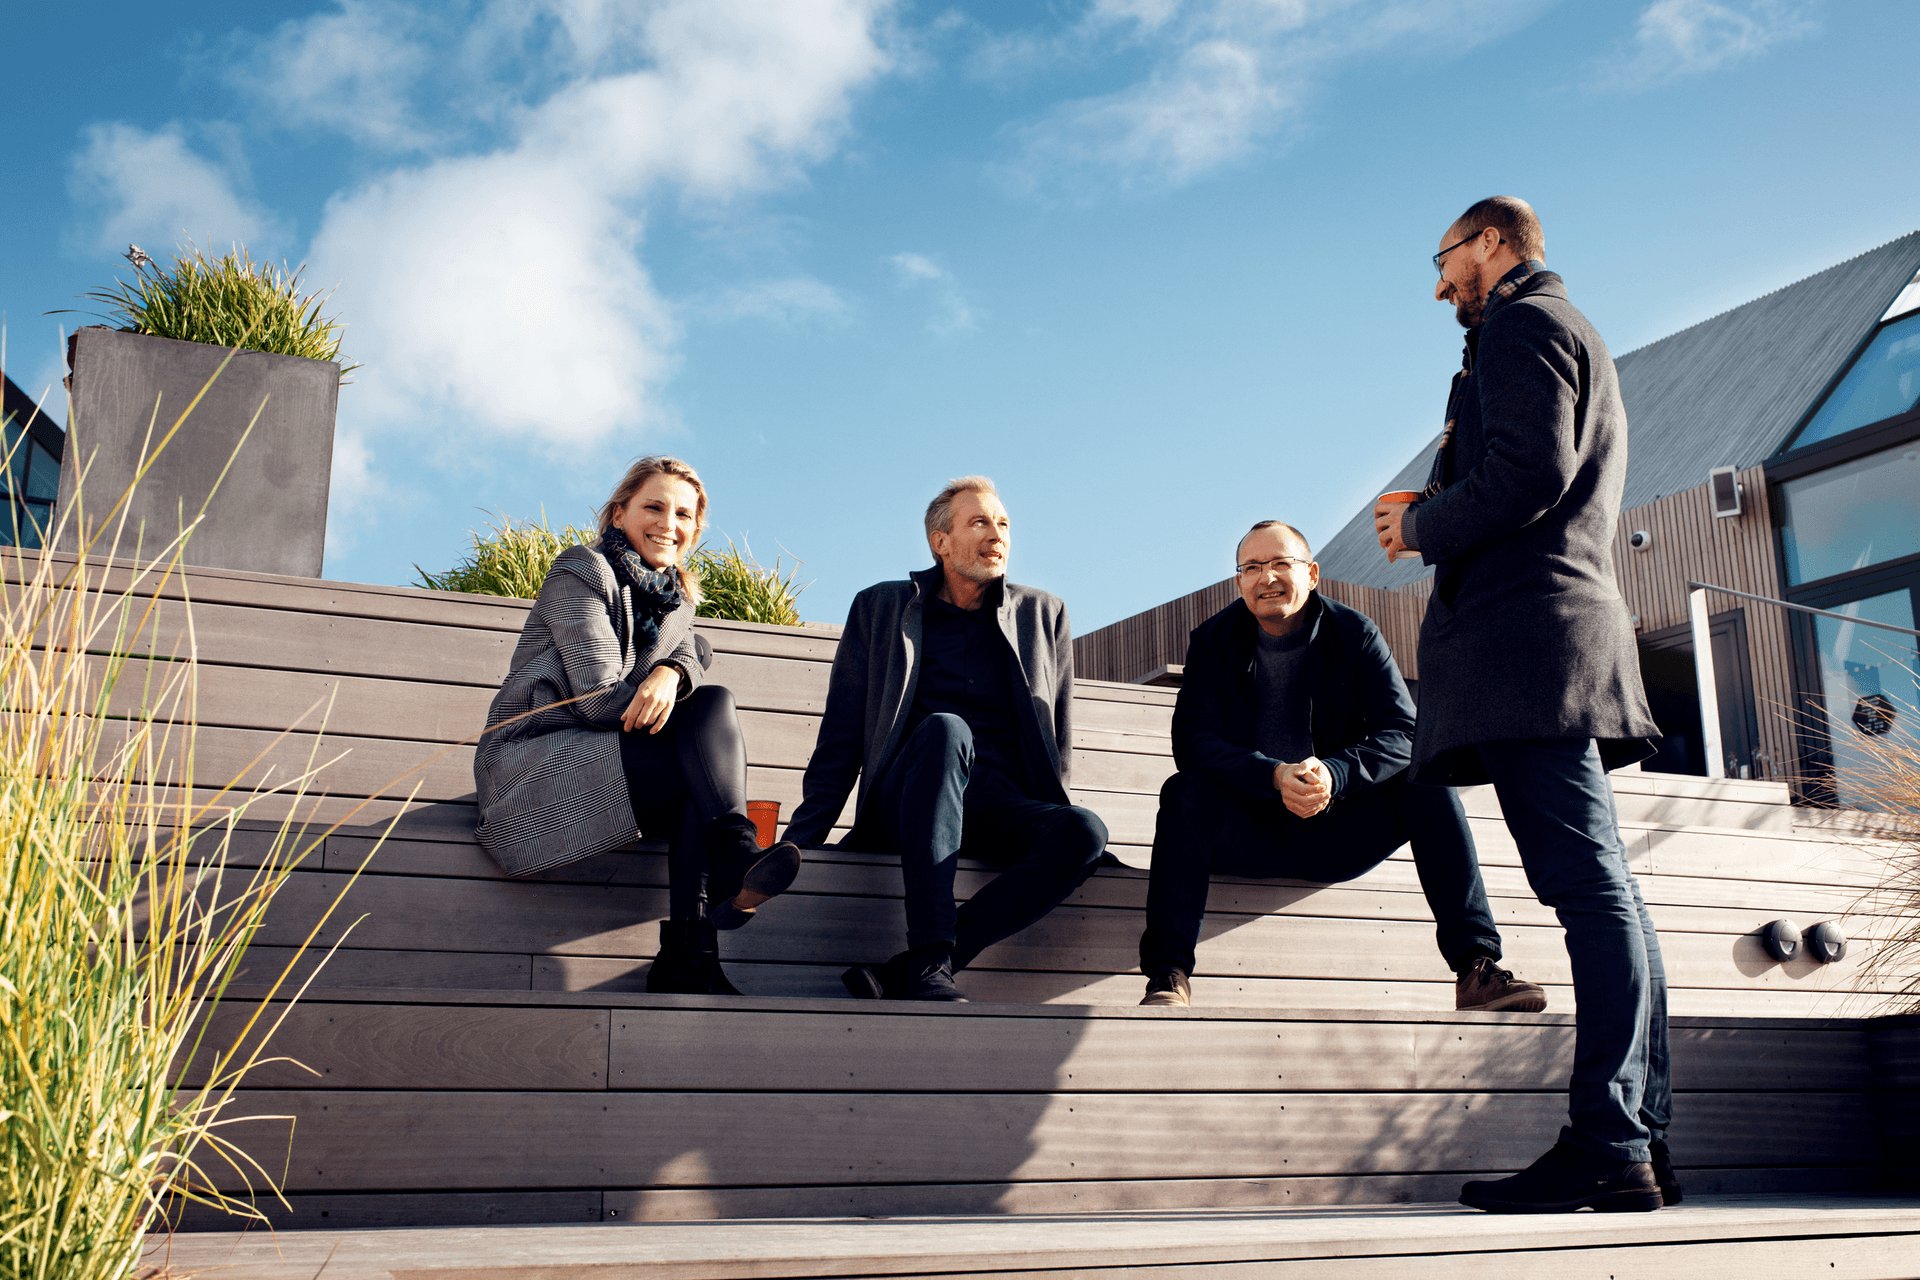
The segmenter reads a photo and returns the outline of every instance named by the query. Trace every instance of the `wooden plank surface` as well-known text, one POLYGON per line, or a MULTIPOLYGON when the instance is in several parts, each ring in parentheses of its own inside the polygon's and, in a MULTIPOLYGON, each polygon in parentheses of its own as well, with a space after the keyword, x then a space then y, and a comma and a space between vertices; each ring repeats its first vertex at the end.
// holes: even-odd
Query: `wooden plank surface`
MULTIPOLYGON (((607 1221, 611 1224, 704 1221, 719 1219, 1063 1214, 1105 1212, 1249 1209, 1264 1211, 1314 1206, 1451 1203, 1464 1179, 1456 1173, 1314 1177, 853 1186, 617 1189, 561 1192, 485 1192, 296 1194, 285 1204, 264 1195, 253 1201, 280 1232, 336 1228, 423 1227, 607 1221)), ((1879 1190, 1882 1171, 1877 1168, 1792 1167, 1773 1169, 1687 1168, 1688 1199, 1696 1204, 1714 1195, 1861 1194, 1879 1190)), ((235 1219, 197 1206, 186 1206, 170 1219, 184 1232, 233 1232, 235 1219)))
MULTIPOLYGON (((247 1091, 232 1113, 296 1117, 286 1188, 301 1191, 476 1189, 500 1186, 509 1151, 514 1185, 525 1190, 593 1185, 737 1185, 1252 1176, 1498 1170, 1521 1167, 1536 1157, 1564 1121, 1564 1096, 1545 1093, 992 1094, 946 1095, 761 1093, 750 1124, 741 1123, 739 1098, 725 1093, 278 1091, 247 1091)), ((1702 1094, 1690 1096, 1690 1158, 1710 1164, 1865 1164, 1878 1153, 1871 1094, 1702 1094)), ((287 1122, 266 1120, 231 1127, 235 1141, 277 1162, 286 1149, 287 1122)))
MULTIPOLYGON (((319 939, 329 945, 353 922, 352 947, 460 951, 484 948, 516 953, 650 957, 666 905, 664 891, 648 886, 442 879, 425 895, 413 878, 375 875, 355 883, 319 939)), ((1212 913, 1203 922, 1196 975, 1396 981, 1445 975, 1430 925, 1421 921, 1212 913)), ((731 960, 842 964, 881 960, 904 944, 905 914, 899 899, 819 895, 797 889, 764 907, 751 926, 729 936, 723 953, 731 960)), ((1063 906, 1033 926, 982 954, 976 968, 1114 974, 1134 969, 1141 918, 1137 910, 1063 906)), ((1820 965, 1805 955, 1783 965, 1767 958, 1757 936, 1674 931, 1662 939, 1670 986, 1849 990, 1862 979, 1856 953, 1836 965, 1820 965)), ((292 945, 348 885, 344 874, 295 872, 262 929, 262 945, 292 945)), ((1560 928, 1553 925, 1506 924, 1501 928, 1508 964, 1537 982, 1567 983, 1571 975, 1560 928)))
MULTIPOLYGON (((648 1009, 613 1011, 608 1077, 614 1089, 780 1089, 834 1091, 1036 1091, 1205 1092, 1375 1089, 1391 1091, 1562 1090, 1572 1069, 1572 1026, 1320 1023, 975 1019, 959 1029, 943 1018, 877 1017, 648 1009)), ((1866 1091, 1872 1087, 1863 1029, 1824 1029, 1682 1028, 1673 1033, 1674 1081, 1677 1090, 1866 1091)))
POLYGON ((1898 1276, 1919 1239, 1915 1198, 1856 1199, 1778 1196, 1709 1198, 1678 1212, 1641 1215, 1579 1214, 1520 1219, 1493 1218, 1447 1203, 1361 1207, 1224 1209, 1180 1214, 1074 1213, 1037 1217, 961 1218, 939 1211, 884 1222, 842 1217, 753 1223, 663 1223, 639 1233, 585 1226, 447 1228, 392 1232, 302 1231, 279 1236, 218 1233, 151 1243, 141 1261, 253 1280, 308 1280, 317 1269, 350 1280, 450 1280, 454 1275, 524 1280, 601 1276, 654 1280, 711 1280, 728 1277, 1020 1274, 1040 1280, 1089 1280, 1118 1271, 1181 1280, 1220 1275, 1375 1276, 1403 1274, 1410 1258, 1420 1258, 1420 1275, 1508 1277, 1539 1276, 1543 1262, 1570 1279, 1641 1274, 1739 1278, 1772 1274, 1820 1274, 1844 1278, 1898 1276), (1633 1259, 1652 1259, 1643 1272, 1633 1259))
POLYGON ((424 1090, 600 1090, 606 1088, 610 1016, 609 1010, 307 1003, 266 1008, 279 1022, 273 1027, 255 1004, 221 1004, 207 1024, 202 1052, 179 1073, 179 1083, 196 1086, 207 1080, 215 1054, 241 1042, 248 1021, 256 1021, 246 1045, 249 1050, 271 1034, 269 1056, 293 1061, 263 1063, 245 1076, 251 1088, 326 1089, 394 1088, 424 1090))

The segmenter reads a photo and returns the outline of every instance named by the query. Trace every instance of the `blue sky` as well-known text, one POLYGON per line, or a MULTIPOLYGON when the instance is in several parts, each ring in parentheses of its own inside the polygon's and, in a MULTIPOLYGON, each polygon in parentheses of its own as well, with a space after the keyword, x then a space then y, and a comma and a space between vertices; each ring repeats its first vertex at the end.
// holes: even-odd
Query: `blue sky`
POLYGON ((60 377, 60 309, 122 272, 129 240, 156 254, 186 238, 303 263, 349 325, 343 356, 364 366, 341 396, 326 576, 386 584, 453 563, 489 512, 583 521, 633 455, 667 449, 694 462, 711 487, 716 532, 803 562, 805 617, 838 623, 857 589, 927 564, 919 512, 949 475, 994 476, 1014 516, 1013 577, 1062 594, 1083 632, 1225 577, 1234 540, 1256 518, 1283 517, 1323 542, 1434 432, 1459 345, 1450 309, 1430 300, 1435 238, 1476 197, 1503 192, 1532 200, 1547 230, 1549 263, 1619 353, 1920 227, 1910 101, 1920 4, 1681 0, 1482 4, 1413 0, 1128 0, 957 4, 838 0, 476 0, 158 5, 12 3, 0 283, 10 374, 37 393, 60 377))

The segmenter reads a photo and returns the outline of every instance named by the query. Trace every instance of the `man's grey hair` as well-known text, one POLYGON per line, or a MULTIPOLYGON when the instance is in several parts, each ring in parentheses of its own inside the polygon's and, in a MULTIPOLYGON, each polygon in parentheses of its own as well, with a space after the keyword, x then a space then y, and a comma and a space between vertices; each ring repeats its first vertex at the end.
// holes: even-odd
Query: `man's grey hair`
POLYGON ((925 529, 930 546, 933 532, 951 533, 954 501, 962 493, 973 492, 999 496, 992 480, 979 474, 951 479, 928 506, 925 516, 925 529))
POLYGON ((1268 528, 1278 528, 1286 530, 1296 540, 1307 557, 1311 560, 1312 554, 1308 541, 1298 529, 1291 525, 1278 520, 1269 519, 1256 522, 1236 544, 1235 560, 1237 565, 1239 557, 1239 549, 1252 534, 1268 528))

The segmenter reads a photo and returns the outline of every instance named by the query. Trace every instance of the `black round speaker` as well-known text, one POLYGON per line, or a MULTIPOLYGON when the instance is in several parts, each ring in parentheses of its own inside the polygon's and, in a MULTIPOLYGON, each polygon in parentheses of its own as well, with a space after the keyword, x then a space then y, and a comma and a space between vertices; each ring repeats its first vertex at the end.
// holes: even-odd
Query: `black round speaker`
POLYGON ((1846 956, 1847 940, 1835 922, 1827 921, 1818 923, 1807 930, 1804 936, 1807 947, 1817 961, 1824 964, 1837 962, 1846 956))
POLYGON ((1801 931, 1789 920, 1779 919, 1766 926, 1761 932, 1762 941, 1768 953, 1777 961, 1783 963, 1790 961, 1797 955, 1801 944, 1801 931))

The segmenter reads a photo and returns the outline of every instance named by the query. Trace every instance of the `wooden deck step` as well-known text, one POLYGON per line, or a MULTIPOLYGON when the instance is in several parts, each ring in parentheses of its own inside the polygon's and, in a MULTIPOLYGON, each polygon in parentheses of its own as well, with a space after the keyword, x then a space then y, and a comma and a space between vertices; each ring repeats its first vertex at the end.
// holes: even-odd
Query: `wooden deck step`
POLYGON ((1132 1276, 1179 1280, 1283 1276, 1291 1280, 1347 1280, 1415 1274, 1447 1280, 1609 1280, 1616 1276, 1682 1275, 1698 1280, 1798 1275, 1864 1280, 1912 1277, 1920 1254, 1920 1197, 1690 1196, 1684 1204, 1649 1214, 1494 1217, 1446 1203, 1367 1207, 1069 1213, 1023 1218, 929 1216, 650 1224, 636 1230, 607 1225, 441 1229, 184 1234, 152 1240, 142 1262, 239 1280, 405 1280, 462 1277, 489 1280, 719 1280, 730 1278, 910 1276, 924 1278, 1017 1274, 1030 1280, 1132 1276))
MULTIPOLYGON (((279 1227, 356 1226, 953 1212, 1051 1213, 1160 1206, 1311 1204, 1427 1200, 1456 1194, 1460 1180, 1520 1169, 1549 1145, 1563 1120, 1574 1028, 1568 1015, 901 1003, 602 993, 322 990, 290 1008, 273 1047, 304 1065, 269 1063, 252 1076, 234 1114, 280 1117, 225 1128, 265 1166, 284 1171, 289 1207, 260 1201, 279 1227)), ((1873 1190, 1887 1165, 1875 1106, 1889 1100, 1874 1067, 1899 1086, 1904 1042, 1876 1047, 1877 1024, 1861 1020, 1675 1018, 1675 1159, 1691 1192, 1873 1190)), ((222 1009, 209 1041, 230 1041, 246 1008, 222 1009)), ((191 1208, 180 1225, 207 1230, 224 1220, 191 1208)))

